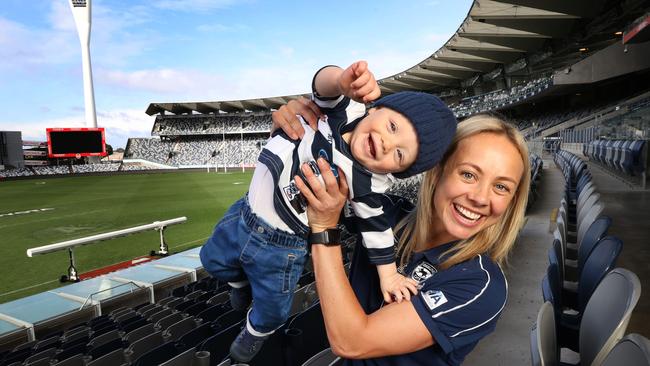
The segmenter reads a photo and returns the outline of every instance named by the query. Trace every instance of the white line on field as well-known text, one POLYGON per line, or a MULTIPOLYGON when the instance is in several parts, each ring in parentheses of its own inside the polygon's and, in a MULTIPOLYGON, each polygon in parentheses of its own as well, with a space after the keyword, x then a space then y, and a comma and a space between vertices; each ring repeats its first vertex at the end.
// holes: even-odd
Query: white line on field
POLYGON ((49 281, 34 285, 19 289, 15 290, 0 294, 0 298, 1 297, 13 294, 19 292, 23 291, 37 287, 43 286, 45 285, 59 281, 60 280, 51 280, 53 281, 49 281))

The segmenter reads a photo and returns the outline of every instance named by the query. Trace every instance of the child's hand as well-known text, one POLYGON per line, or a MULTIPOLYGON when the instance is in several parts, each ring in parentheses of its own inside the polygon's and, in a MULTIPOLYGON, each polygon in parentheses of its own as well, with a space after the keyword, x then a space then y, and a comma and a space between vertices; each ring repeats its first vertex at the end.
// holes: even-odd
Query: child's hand
POLYGON ((417 294, 417 282, 410 278, 404 276, 397 272, 393 274, 380 276, 380 282, 382 294, 384 298, 385 303, 391 303, 395 301, 400 304, 404 300, 410 301, 411 293, 414 295, 417 294))
POLYGON ((343 71, 338 80, 339 87, 344 95, 360 103, 368 103, 373 101, 381 95, 381 91, 372 73, 368 68, 367 62, 363 61, 357 61, 343 71))

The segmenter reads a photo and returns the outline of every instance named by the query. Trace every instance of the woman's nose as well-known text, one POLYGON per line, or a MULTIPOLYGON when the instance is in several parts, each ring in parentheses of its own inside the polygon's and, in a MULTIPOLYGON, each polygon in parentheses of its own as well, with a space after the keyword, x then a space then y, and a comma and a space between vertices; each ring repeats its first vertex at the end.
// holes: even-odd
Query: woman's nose
POLYGON ((486 184, 478 184, 474 186, 474 189, 469 192, 467 196, 472 202, 479 206, 484 206, 488 204, 489 200, 488 198, 489 194, 489 186, 486 184))

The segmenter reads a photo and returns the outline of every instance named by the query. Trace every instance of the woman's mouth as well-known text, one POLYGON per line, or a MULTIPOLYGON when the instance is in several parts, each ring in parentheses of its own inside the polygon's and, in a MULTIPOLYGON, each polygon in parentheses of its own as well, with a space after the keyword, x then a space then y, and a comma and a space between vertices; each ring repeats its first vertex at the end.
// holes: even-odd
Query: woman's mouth
POLYGON ((479 221, 484 216, 478 213, 474 212, 470 210, 465 207, 455 203, 452 203, 454 213, 459 222, 467 226, 475 226, 479 221))

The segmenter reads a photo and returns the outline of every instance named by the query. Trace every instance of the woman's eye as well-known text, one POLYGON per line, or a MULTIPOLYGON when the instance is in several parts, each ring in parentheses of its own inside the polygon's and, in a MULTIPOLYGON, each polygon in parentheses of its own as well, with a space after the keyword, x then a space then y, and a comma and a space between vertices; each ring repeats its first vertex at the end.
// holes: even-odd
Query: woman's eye
POLYGON ((394 132, 398 129, 397 128, 396 124, 392 121, 390 121, 390 128, 391 132, 394 132))
POLYGON ((470 180, 475 176, 470 172, 463 172, 461 173, 463 178, 469 180, 470 180))
POLYGON ((508 187, 502 184, 498 184, 494 187, 498 188, 496 189, 503 192, 508 192, 510 191, 508 187))

